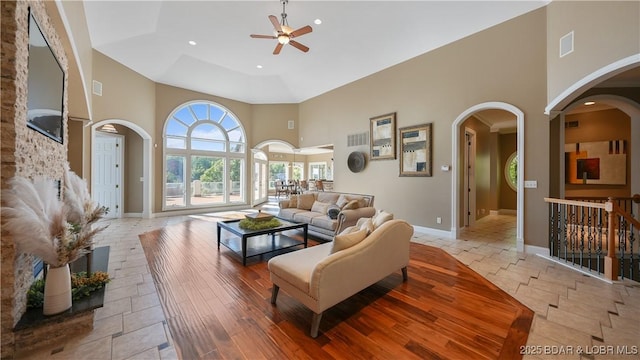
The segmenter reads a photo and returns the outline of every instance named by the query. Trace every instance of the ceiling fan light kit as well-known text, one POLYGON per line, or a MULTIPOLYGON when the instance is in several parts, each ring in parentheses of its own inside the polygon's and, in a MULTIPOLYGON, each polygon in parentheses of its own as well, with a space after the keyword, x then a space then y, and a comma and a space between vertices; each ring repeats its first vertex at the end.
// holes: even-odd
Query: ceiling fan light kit
POLYGON ((288 0, 281 0, 283 7, 283 11, 281 14, 281 21, 279 22, 277 17, 273 15, 269 15, 268 17, 274 28, 274 35, 263 35, 251 34, 250 38, 271 39, 276 39, 278 42, 273 52, 274 55, 279 54, 283 46, 289 44, 303 52, 308 52, 310 48, 292 39, 308 33, 312 32, 312 27, 308 25, 294 31, 288 24, 286 10, 286 5, 288 4, 288 0))

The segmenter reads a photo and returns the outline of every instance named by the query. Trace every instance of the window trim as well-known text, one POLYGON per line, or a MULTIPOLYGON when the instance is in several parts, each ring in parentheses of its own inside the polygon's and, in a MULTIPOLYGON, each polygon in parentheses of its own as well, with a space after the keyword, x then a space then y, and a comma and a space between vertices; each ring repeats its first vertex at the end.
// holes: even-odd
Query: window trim
MULTIPOLYGON (((517 192, 517 177, 514 182, 512 182, 509 172, 510 165, 513 161, 514 160, 518 161, 518 153, 519 152, 515 151, 508 157, 505 163, 504 168, 504 172, 505 180, 507 184, 513 191, 517 192)), ((517 170, 516 172, 516 176, 517 176, 517 170)))
MULTIPOLYGON (((247 191, 247 167, 250 162, 247 157, 252 152, 248 151, 247 134, 242 123, 237 115, 221 104, 207 100, 192 100, 176 106, 166 118, 163 126, 162 139, 163 152, 162 157, 162 211, 170 211, 221 207, 248 204, 249 198, 247 191), (224 187, 223 202, 212 204, 195 205, 191 203, 191 195, 192 187, 191 181, 192 159, 195 156, 218 158, 223 158, 225 163, 224 174, 224 187), (167 206, 167 160, 168 156, 185 156, 184 193, 184 206, 171 207, 167 206), (211 124, 222 133, 224 139, 224 151, 195 150, 191 149, 192 134, 195 128, 203 124, 211 124), (232 186, 229 167, 233 159, 241 159, 240 187, 243 199, 232 202, 230 193, 232 186), (179 136, 167 134, 168 126, 171 119, 187 127, 187 136, 179 136), (203 104, 207 106, 206 119, 200 119, 191 107, 195 104, 203 104), (194 120, 190 126, 177 117, 176 114, 186 108, 194 120), (167 146, 168 139, 183 139, 186 148, 175 148, 167 146), (238 124, 228 130, 221 124, 228 116, 238 124), (241 137, 240 141, 230 141, 229 131, 240 131, 241 137), (218 108, 221 112, 221 116, 216 119, 211 119, 212 107, 218 108), (234 144, 242 144, 242 149, 238 152, 231 150, 234 144)), ((210 140, 197 137, 197 140, 210 140)))

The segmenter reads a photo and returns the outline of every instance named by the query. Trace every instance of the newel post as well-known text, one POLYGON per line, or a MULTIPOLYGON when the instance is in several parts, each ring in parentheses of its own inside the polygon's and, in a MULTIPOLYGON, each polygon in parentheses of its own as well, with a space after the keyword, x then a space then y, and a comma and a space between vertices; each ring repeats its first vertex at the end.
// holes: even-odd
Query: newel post
POLYGON ((604 259, 604 269, 605 277, 610 280, 614 281, 618 280, 618 268, 619 270, 618 261, 615 251, 615 228, 616 218, 614 208, 615 208, 614 203, 610 197, 609 199, 605 204, 605 209, 608 213, 608 225, 607 254, 604 259))

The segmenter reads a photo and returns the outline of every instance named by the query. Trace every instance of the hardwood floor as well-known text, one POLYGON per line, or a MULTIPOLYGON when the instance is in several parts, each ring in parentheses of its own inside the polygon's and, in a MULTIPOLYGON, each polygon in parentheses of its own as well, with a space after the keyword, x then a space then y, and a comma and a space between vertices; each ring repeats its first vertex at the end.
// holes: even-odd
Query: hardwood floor
POLYGON ((520 357, 518 348, 526 343, 533 312, 504 292, 442 250, 412 242, 408 282, 403 283, 400 270, 325 312, 317 340, 308 336, 312 312, 282 291, 275 306, 270 305, 271 286, 265 257, 250 259, 244 268, 239 257, 226 248, 216 249, 215 217, 212 221, 192 220, 142 234, 140 238, 178 354, 184 359, 209 358, 294 358, 298 359, 343 358, 443 359, 450 358, 511 359, 520 357))

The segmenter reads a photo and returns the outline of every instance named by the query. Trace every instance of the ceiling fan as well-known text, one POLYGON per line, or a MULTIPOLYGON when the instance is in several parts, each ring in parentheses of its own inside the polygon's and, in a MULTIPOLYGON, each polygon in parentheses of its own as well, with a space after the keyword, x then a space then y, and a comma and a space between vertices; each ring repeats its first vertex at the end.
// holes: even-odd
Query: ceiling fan
POLYGON ((310 48, 292 39, 308 33, 312 32, 312 27, 308 25, 295 30, 288 26, 286 10, 286 5, 288 4, 288 0, 280 0, 283 6, 283 10, 281 16, 281 22, 279 22, 277 16, 271 15, 268 17, 273 25, 275 31, 275 35, 261 35, 251 34, 250 38, 273 39, 277 39, 278 42, 273 52, 274 55, 278 55, 284 45, 289 44, 298 49, 304 52, 308 52, 310 48))

